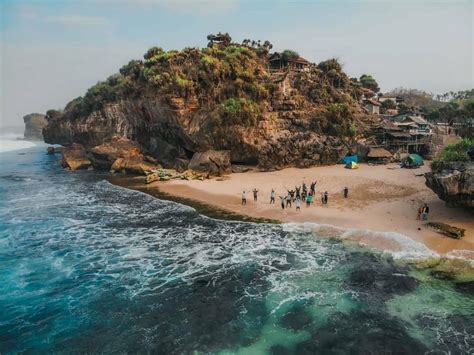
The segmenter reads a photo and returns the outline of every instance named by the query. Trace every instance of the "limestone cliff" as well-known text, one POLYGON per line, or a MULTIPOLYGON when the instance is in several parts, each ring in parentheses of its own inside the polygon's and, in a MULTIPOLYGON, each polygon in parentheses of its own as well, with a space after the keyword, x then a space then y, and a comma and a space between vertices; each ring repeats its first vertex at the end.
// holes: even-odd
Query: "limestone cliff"
POLYGON ((305 166, 335 163, 350 150, 364 134, 367 126, 376 118, 363 113, 358 103, 362 91, 359 84, 349 79, 335 59, 313 65, 299 71, 271 71, 268 67, 267 52, 243 44, 212 44, 204 49, 188 48, 181 51, 165 51, 156 47, 149 50, 142 60, 132 61, 120 69, 120 74, 115 75, 89 89, 85 96, 71 101, 62 112, 48 111, 48 127, 44 130, 45 142, 66 145, 80 143, 89 150, 117 136, 125 137, 138 143, 145 154, 157 159, 164 166, 186 165, 196 153, 211 150, 230 151, 231 163, 259 165, 263 169, 281 168, 287 166, 305 166))
POLYGON ((23 117, 24 123, 25 123, 24 138, 28 140, 43 141, 43 137, 42 132, 43 128, 47 126, 46 116, 42 114, 37 113, 33 113, 23 117))

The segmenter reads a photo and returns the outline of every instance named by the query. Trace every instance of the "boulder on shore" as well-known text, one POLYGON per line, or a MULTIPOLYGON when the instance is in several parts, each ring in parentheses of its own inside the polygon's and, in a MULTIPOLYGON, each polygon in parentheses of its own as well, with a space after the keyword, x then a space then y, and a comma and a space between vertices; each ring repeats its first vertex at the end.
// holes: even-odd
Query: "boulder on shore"
POLYGON ((100 145, 90 149, 90 156, 93 166, 99 169, 118 171, 125 171, 129 173, 144 175, 146 171, 150 171, 161 167, 153 158, 143 155, 139 144, 124 137, 120 137, 116 136, 100 145))
POLYGON ((207 172, 212 175, 219 175, 231 173, 230 151, 225 150, 219 151, 213 150, 209 150, 204 152, 195 152, 189 164, 189 169, 200 172, 207 172))
POLYGON ((159 168, 159 166, 149 163, 137 158, 117 158, 111 167, 111 170, 116 171, 120 171, 124 170, 128 173, 136 174, 145 175, 145 171, 146 172, 159 168))
POLYGON ((426 185, 436 193, 439 197, 441 199, 445 201, 447 206, 454 207, 463 207, 474 208, 474 162, 453 162, 444 164, 436 170, 425 174, 426 185))
POLYGON ((115 161, 119 158, 134 159, 143 161, 144 157, 141 152, 141 148, 139 144, 124 137, 116 136, 102 144, 94 147, 89 150, 92 163, 96 168, 101 169, 110 170, 115 161))
POLYGON ((91 162, 88 158, 86 149, 81 144, 75 143, 68 147, 64 147, 62 150, 61 164, 63 168, 70 169, 72 171, 80 169, 87 169, 91 166, 91 162))

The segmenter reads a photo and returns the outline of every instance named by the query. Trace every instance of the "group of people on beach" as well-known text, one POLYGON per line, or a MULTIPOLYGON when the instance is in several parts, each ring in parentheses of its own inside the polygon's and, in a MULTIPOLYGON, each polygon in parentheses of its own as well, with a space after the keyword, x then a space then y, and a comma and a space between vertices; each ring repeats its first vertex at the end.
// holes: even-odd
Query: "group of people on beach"
MULTIPOLYGON (((283 195, 279 195, 280 203, 282 210, 286 208, 291 208, 293 203, 295 206, 297 211, 301 211, 301 204, 306 202, 306 206, 309 207, 314 203, 316 192, 317 181, 313 181, 308 187, 304 181, 301 186, 297 186, 293 189, 287 189, 287 193, 283 195)), ((328 205, 329 197, 328 190, 321 194, 321 205, 328 205)), ((276 196, 275 189, 272 189, 270 195, 270 204, 275 204, 276 196)), ((255 188, 252 190, 254 202, 258 202, 258 196, 259 190, 255 188)), ((242 205, 247 205, 247 191, 242 191, 242 205)), ((348 198, 349 190, 347 186, 342 190, 344 198, 348 198)))

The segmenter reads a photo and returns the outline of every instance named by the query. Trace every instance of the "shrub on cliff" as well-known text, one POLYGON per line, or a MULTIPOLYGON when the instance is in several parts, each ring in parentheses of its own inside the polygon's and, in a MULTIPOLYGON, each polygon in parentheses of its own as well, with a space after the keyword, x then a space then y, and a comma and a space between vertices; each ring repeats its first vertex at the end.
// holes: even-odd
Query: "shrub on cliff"
POLYGON ((326 119, 327 125, 326 134, 339 137, 353 137, 357 134, 357 130, 353 123, 353 116, 349 108, 348 104, 344 103, 335 103, 329 105, 324 115, 326 119))
POLYGON ((251 100, 244 98, 232 98, 227 100, 222 104, 223 116, 223 122, 228 125, 234 125, 238 124, 249 125, 255 125, 258 121, 258 119, 261 113, 259 106, 251 100))
POLYGON ((474 151, 474 139, 464 139, 454 144, 447 145, 437 157, 433 161, 431 166, 433 170, 438 170, 443 168, 446 163, 455 162, 466 162, 471 160, 471 157, 469 153, 474 151))

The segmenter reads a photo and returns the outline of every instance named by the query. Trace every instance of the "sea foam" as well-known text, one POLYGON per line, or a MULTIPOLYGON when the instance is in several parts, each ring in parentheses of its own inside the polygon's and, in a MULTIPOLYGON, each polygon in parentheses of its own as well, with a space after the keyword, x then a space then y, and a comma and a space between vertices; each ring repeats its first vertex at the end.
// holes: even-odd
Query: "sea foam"
POLYGON ((369 246, 377 246, 377 249, 383 249, 383 251, 392 254, 395 259, 416 259, 432 257, 439 257, 439 254, 433 251, 426 246, 401 233, 391 232, 377 231, 366 229, 346 228, 325 224, 320 224, 309 222, 304 223, 287 223, 283 225, 284 230, 289 232, 304 233, 315 233, 320 236, 333 237, 350 240, 354 240, 369 246), (382 247, 385 243, 386 247, 382 247))
POLYGON ((0 135, 0 153, 3 152, 19 150, 30 148, 36 145, 36 143, 30 141, 24 140, 21 134, 13 133, 5 133, 0 135))

